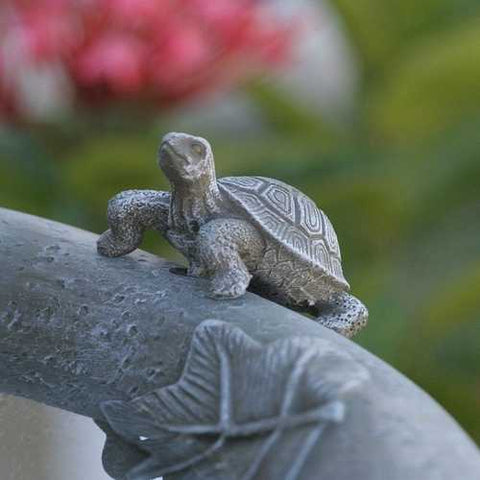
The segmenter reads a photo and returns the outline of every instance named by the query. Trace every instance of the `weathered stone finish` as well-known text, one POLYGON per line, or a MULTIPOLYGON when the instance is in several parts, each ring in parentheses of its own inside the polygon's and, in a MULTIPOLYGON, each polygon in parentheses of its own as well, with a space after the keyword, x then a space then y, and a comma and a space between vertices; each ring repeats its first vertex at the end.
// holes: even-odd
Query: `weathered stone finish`
MULTIPOLYGON (((346 402, 346 415, 342 423, 326 430, 302 470, 301 479, 436 480, 477 480, 480 475, 480 455, 475 445, 448 414, 424 392, 395 370, 354 343, 298 314, 249 293, 239 299, 220 303, 208 297, 208 281, 172 274, 170 263, 141 251, 115 260, 96 254, 96 235, 65 225, 0 208, 0 392, 14 394, 95 418, 101 418, 100 403, 112 400, 128 400, 177 382, 183 370, 195 328, 204 320, 220 320, 239 328, 250 338, 261 344, 298 337, 320 338, 349 357, 368 372, 369 378, 346 402)), ((119 462, 128 458, 132 451, 127 451, 119 462)), ((327 360, 321 370, 330 368, 327 360)), ((174 473, 168 479, 179 479, 174 473)))

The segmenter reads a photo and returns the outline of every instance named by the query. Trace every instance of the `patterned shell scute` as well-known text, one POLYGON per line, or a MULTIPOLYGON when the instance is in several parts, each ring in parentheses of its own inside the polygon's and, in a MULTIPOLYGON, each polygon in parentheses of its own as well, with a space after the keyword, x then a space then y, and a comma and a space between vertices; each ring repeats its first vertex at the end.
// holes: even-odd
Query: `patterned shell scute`
POLYGON ((278 180, 262 177, 226 177, 219 180, 220 188, 238 205, 244 208, 255 223, 273 238, 288 248, 291 252, 324 271, 338 281, 348 286, 342 271, 340 250, 337 237, 332 225, 327 216, 317 207, 313 201, 300 191, 278 180))

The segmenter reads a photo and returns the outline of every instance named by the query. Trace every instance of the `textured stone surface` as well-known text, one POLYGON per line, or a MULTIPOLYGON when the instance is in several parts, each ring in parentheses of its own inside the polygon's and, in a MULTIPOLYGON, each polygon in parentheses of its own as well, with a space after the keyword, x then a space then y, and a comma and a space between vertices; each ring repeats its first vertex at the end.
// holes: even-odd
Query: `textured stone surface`
POLYGON ((129 400, 178 381, 183 370, 194 330, 204 320, 222 320, 238 327, 256 342, 265 343, 301 336, 318 337, 348 355, 368 372, 370 380, 346 402, 346 416, 342 424, 325 431, 320 446, 305 465, 301 479, 333 478, 339 480, 355 478, 401 480, 477 479, 480 471, 480 456, 477 448, 446 412, 424 392, 383 362, 348 340, 304 317, 249 293, 242 298, 226 302, 218 302, 208 297, 208 281, 170 274, 171 264, 141 251, 119 259, 104 258, 96 253, 96 235, 43 219, 0 209, 0 392, 15 394, 95 418, 101 418, 99 403, 111 400, 129 400))
POLYGON ((314 337, 297 337, 279 340, 263 345, 249 337, 239 328, 228 322, 207 319, 195 329, 190 349, 181 378, 175 384, 160 388, 127 402, 117 401, 103 402, 102 409, 108 422, 114 431, 129 443, 150 454, 149 458, 136 463, 128 473, 128 480, 147 480, 178 472, 178 480, 238 478, 244 480, 296 480, 302 477, 306 465, 322 446, 322 435, 342 423, 345 417, 346 405, 345 399, 354 394, 370 378, 367 370, 330 342, 314 337))

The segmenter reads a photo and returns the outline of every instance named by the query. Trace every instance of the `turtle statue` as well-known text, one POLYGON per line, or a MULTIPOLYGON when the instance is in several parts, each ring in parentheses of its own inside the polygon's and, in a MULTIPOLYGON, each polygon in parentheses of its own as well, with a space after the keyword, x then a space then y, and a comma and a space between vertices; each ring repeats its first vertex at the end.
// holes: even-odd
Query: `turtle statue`
POLYGON ((100 236, 97 247, 100 254, 111 257, 124 255, 139 247, 145 229, 150 228, 158 231, 189 260, 188 275, 210 278, 210 295, 217 299, 232 299, 244 295, 247 289, 278 303, 296 310, 312 314, 323 325, 350 338, 366 324, 368 316, 367 308, 355 297, 348 293, 349 285, 343 275, 339 245, 335 232, 327 216, 305 195, 295 188, 277 180, 263 177, 227 177, 217 180, 211 146, 206 139, 187 134, 171 132, 163 137, 158 154, 159 165, 171 184, 171 192, 148 190, 130 190, 119 193, 108 202, 108 219, 109 229, 100 236))

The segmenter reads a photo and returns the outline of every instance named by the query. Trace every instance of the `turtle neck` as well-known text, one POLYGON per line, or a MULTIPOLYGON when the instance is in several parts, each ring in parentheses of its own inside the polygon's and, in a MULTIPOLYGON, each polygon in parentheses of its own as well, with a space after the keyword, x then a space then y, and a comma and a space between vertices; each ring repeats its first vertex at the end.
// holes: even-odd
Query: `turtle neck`
POLYGON ((176 182, 172 185, 170 215, 169 222, 172 228, 176 230, 185 231, 191 234, 196 234, 199 228, 208 221, 220 211, 220 207, 221 195, 217 185, 215 176, 210 175, 202 177, 194 182, 176 182))

